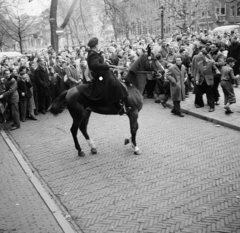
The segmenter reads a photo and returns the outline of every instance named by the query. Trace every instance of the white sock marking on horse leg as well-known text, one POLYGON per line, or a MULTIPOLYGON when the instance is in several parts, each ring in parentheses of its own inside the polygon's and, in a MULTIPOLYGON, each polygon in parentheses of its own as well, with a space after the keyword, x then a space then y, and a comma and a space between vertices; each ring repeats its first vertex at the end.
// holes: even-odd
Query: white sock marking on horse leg
POLYGON ((94 141, 90 138, 91 139, 87 140, 89 146, 92 148, 96 149, 96 147, 94 141))
POLYGON ((131 145, 133 149, 135 154, 140 154, 140 149, 132 143, 131 144, 131 145))

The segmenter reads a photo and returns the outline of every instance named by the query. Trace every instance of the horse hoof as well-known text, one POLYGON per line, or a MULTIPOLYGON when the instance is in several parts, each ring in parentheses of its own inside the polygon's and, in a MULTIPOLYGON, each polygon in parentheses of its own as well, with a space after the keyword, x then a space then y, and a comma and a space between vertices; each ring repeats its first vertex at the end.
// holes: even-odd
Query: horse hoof
POLYGON ((91 148, 91 153, 92 155, 97 154, 97 149, 95 148, 91 148))
POLYGON ((140 155, 140 151, 134 151, 134 155, 140 155))
POLYGON ((130 140, 129 139, 125 139, 124 144, 125 145, 129 144, 130 142, 130 140))
POLYGON ((79 157, 85 157, 85 153, 83 151, 79 151, 78 154, 79 157))

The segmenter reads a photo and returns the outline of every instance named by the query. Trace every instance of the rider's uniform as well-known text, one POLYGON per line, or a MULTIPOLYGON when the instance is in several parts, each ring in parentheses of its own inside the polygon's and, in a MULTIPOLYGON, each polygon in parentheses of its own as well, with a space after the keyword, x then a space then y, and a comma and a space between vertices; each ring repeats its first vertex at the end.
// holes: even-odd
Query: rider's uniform
POLYGON ((115 103, 124 98, 127 97, 128 93, 124 87, 115 76, 111 70, 109 69, 109 65, 105 63, 103 57, 97 52, 93 50, 89 50, 88 53, 88 59, 87 57, 88 66, 91 72, 91 74, 93 78, 93 83, 92 96, 98 97, 100 98, 104 98, 107 103, 111 104, 115 103))

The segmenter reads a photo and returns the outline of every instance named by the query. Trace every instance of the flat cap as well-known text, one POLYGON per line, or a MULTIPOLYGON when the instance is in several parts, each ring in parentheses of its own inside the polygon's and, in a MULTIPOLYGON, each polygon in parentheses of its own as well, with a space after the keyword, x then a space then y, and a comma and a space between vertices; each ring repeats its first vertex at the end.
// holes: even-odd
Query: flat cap
POLYGON ((98 38, 94 37, 95 38, 90 39, 87 45, 91 48, 97 45, 98 43, 98 38))

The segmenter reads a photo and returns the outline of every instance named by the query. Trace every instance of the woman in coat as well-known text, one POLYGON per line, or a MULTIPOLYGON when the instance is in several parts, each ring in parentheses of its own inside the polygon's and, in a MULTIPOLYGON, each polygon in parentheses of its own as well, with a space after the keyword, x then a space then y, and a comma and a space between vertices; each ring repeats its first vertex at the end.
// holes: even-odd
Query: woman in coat
POLYGON ((186 78, 187 80, 187 74, 186 69, 184 65, 182 65, 182 57, 178 56, 176 59, 176 64, 172 65, 169 69, 166 75, 166 77, 170 82, 170 86, 171 98, 173 102, 173 108, 171 112, 176 115, 179 115, 180 117, 184 117, 184 116, 181 111, 180 102, 185 100, 185 86, 184 82, 186 78))

